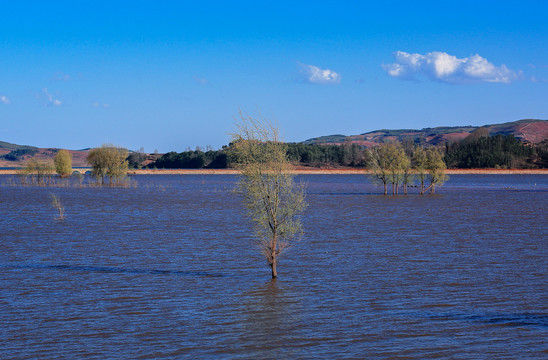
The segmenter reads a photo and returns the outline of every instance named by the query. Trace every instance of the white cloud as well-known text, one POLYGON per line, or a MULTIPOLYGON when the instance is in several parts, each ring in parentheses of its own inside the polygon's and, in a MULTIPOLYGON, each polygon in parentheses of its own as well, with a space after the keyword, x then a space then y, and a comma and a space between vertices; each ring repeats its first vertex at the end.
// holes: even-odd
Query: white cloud
POLYGON ((300 75, 299 80, 303 82, 314 84, 336 84, 340 83, 341 79, 341 75, 329 69, 322 69, 318 67, 313 65, 300 64, 300 75))
POLYGON ((57 107, 62 105, 62 101, 56 98, 50 93, 49 92, 47 88, 44 88, 43 90, 43 94, 45 95, 47 102, 48 105, 52 105, 57 107))
POLYGON ((92 104, 93 107, 100 108, 98 107, 106 108, 110 108, 110 105, 106 103, 94 102, 92 104))
POLYGON ((404 79, 416 79, 417 76, 421 75, 430 79, 450 83, 479 82, 485 82, 508 83, 518 78, 518 73, 508 69, 505 65, 495 66, 484 58, 477 54, 465 58, 461 58, 442 52, 431 52, 424 55, 418 54, 412 54, 402 51, 398 51, 393 54, 396 62, 391 64, 382 65, 385 71, 391 76, 404 79))
POLYGON ((11 101, 6 96, 2 95, 1 97, 0 95, 0 103, 5 104, 6 104, 6 105, 11 103, 11 101))

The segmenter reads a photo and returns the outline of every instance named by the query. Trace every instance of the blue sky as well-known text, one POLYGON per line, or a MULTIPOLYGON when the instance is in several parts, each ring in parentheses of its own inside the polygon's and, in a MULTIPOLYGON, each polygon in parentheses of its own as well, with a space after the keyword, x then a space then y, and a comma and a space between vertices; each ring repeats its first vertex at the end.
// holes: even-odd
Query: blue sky
POLYGON ((312 137, 333 134, 358 134, 383 128, 389 129, 488 124, 531 118, 548 119, 548 1, 385 1, 372 5, 365 1, 284 1, 268 2, 246 1, 0 1, 0 141, 44 147, 79 149, 110 143, 136 150, 143 146, 146 152, 181 151, 198 146, 218 148, 227 143, 238 110, 276 119, 287 141, 302 141, 312 137))

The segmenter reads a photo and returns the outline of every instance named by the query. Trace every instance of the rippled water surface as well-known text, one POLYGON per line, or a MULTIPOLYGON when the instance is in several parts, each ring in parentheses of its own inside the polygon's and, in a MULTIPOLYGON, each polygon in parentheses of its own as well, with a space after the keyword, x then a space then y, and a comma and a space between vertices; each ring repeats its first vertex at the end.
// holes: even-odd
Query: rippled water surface
POLYGON ((280 260, 278 281, 271 281, 268 267, 253 246, 250 229, 237 196, 231 191, 237 178, 227 175, 137 176, 137 189, 21 187, 7 185, 9 176, 0 177, 0 263, 0 359, 45 358, 127 359, 228 358, 279 359, 338 358, 365 358, 540 359, 548 356, 548 175, 455 175, 432 196, 410 196, 386 197, 362 175, 307 175, 309 206, 303 218, 306 233, 302 241, 280 260), (64 221, 55 220, 56 213, 50 202, 50 193, 59 195, 67 213, 64 221))

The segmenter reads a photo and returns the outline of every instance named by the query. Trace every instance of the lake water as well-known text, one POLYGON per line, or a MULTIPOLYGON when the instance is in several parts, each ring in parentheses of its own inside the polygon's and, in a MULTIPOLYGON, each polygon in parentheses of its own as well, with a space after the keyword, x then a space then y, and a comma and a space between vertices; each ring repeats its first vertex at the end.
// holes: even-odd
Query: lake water
POLYGON ((548 175, 455 175, 433 195, 419 196, 413 188, 411 196, 384 196, 361 175, 311 175, 301 177, 308 182, 308 208, 303 217, 305 237, 280 259, 278 281, 270 281, 270 269, 254 247, 250 229, 237 195, 231 191, 237 178, 229 175, 134 176, 139 186, 133 189, 24 187, 6 185, 10 177, 0 175, 0 264, 0 359, 44 358, 131 359, 225 358, 230 359, 422 359, 435 358, 468 359, 548 359, 548 175), (58 195, 65 208, 66 220, 58 221, 50 200, 51 193, 58 195))

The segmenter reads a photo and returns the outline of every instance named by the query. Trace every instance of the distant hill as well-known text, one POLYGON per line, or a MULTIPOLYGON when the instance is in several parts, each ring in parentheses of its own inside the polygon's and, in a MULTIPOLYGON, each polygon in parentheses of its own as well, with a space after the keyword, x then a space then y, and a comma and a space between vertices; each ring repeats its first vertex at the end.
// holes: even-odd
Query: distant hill
MULTIPOLYGON (((427 128, 419 130, 408 129, 390 130, 383 129, 358 135, 332 135, 319 137, 306 140, 302 143, 326 145, 341 144, 349 142, 371 147, 389 141, 411 141, 425 144, 438 145, 462 139, 480 127, 477 126, 461 126, 459 127, 443 127, 427 128)), ((517 121, 499 124, 485 125, 489 130, 491 135, 502 134, 511 134, 525 142, 538 143, 548 138, 548 120, 525 119, 517 121)), ((6 142, 0 141, 0 167, 20 167, 27 159, 34 158, 41 160, 52 160, 59 149, 52 148, 41 148, 25 145, 18 145, 6 142)), ((87 156, 90 149, 68 151, 73 155, 73 167, 88 167, 87 156)), ((159 155, 149 155, 143 165, 153 162, 157 159, 159 155)))
MULTIPOLYGON (((460 126, 458 127, 444 127, 426 128, 419 130, 410 129, 388 130, 378 130, 358 135, 333 135, 323 136, 306 140, 304 143, 313 144, 341 144, 349 142, 370 147, 386 142, 395 141, 411 141, 425 144, 438 145, 448 142, 461 140, 480 127, 478 126, 460 126)), ((539 143, 543 140, 548 138, 548 120, 528 119, 505 123, 487 125, 483 126, 489 129, 490 135, 503 134, 503 135, 510 134, 525 142, 535 143, 539 143)))
MULTIPOLYGON (((27 159, 34 158, 38 160, 53 160, 56 154, 59 149, 51 148, 40 148, 24 145, 18 145, 0 141, 0 167, 20 167, 27 159)), ((86 159, 89 149, 87 150, 69 150, 73 157, 73 167, 85 167, 89 166, 86 159)))
POLYGON ((29 149, 36 149, 36 147, 29 146, 25 145, 18 145, 6 142, 0 141, 0 149, 20 150, 29 149))
MULTIPOLYGON (((53 161, 53 160, 59 149, 55 148, 40 148, 24 145, 18 145, 0 141, 0 168, 21 167, 27 160, 32 158, 41 161, 53 161)), ((90 166, 86 159, 91 148, 86 149, 78 150, 68 150, 72 157, 72 163, 73 167, 88 167, 90 166)), ((155 154, 147 155, 142 165, 145 165, 156 160, 159 155, 155 154)))

